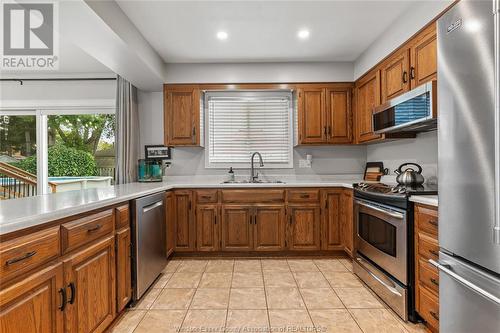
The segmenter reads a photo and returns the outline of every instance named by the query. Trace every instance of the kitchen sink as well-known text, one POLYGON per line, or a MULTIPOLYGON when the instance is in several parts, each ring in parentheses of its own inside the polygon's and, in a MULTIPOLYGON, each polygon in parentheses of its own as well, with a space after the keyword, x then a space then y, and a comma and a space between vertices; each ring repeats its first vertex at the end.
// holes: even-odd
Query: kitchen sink
POLYGON ((222 184, 284 184, 284 182, 280 180, 258 180, 254 181, 246 180, 233 180, 235 181, 229 180, 225 180, 227 181, 223 181, 222 184))

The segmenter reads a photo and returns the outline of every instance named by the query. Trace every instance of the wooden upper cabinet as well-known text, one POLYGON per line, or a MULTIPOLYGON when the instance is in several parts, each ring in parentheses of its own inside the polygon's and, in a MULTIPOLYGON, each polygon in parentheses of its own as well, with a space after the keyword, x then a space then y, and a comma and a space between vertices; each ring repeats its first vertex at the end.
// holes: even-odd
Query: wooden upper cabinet
POLYGON ((197 251, 215 251, 219 249, 219 242, 220 224, 218 211, 219 209, 217 205, 198 205, 196 208, 197 247, 197 251))
POLYGON ((0 332, 5 333, 36 332, 37 333, 62 333, 64 325, 62 304, 64 289, 62 264, 58 263, 29 275, 25 279, 6 288, 2 288, 0 292, 0 332))
POLYGON ((300 144, 316 144, 327 143, 327 117, 325 103, 325 89, 321 87, 302 87, 298 89, 299 139, 300 144))
POLYGON ((169 146, 195 146, 200 144, 200 94, 198 86, 194 85, 164 85, 164 117, 165 139, 165 144, 169 146))
POLYGON ((114 236, 104 239, 93 245, 87 247, 64 260, 64 267, 65 285, 67 286, 68 300, 65 311, 65 330, 69 332, 89 333, 92 332, 103 332, 112 321, 116 312, 115 283, 115 243, 114 236))
POLYGON ((409 56, 409 49, 404 48, 397 52, 386 60, 381 66, 381 90, 382 104, 393 98, 409 90, 410 89, 409 56))
POLYGON ((327 122, 328 122, 327 129, 327 133, 328 143, 337 144, 345 144, 352 143, 352 120, 351 97, 351 89, 326 89, 326 100, 327 122))
POLYGON ((427 82, 437 78, 437 42, 436 23, 434 22, 417 35, 410 44, 410 84, 412 89, 427 82))
POLYGON ((290 205, 288 213, 289 217, 289 250, 320 250, 320 209, 319 205, 290 205))
POLYGON ((223 205, 221 217, 221 238, 222 244, 221 249, 224 251, 248 251, 253 249, 253 234, 252 230, 253 216, 253 209, 251 206, 241 205, 223 205))
POLYGON ((380 71, 377 69, 367 74, 357 81, 355 90, 356 102, 356 111, 355 115, 356 121, 356 142, 363 143, 374 140, 378 140, 382 138, 382 135, 373 133, 373 121, 372 116, 374 107, 380 105, 380 71))
POLYGON ((195 251, 196 232, 193 219, 192 208, 192 192, 188 190, 178 190, 174 192, 175 220, 175 251, 195 251))
POLYGON ((254 250, 261 251, 275 251, 284 250, 285 246, 285 210, 284 205, 277 205, 273 206, 259 206, 254 209, 254 250))
POLYGON ((342 189, 334 189, 332 190, 325 190, 323 197, 323 203, 324 211, 322 225, 322 234, 323 238, 322 245, 322 249, 327 250, 339 250, 343 249, 341 239, 341 228, 340 224, 341 218, 341 201, 342 189))

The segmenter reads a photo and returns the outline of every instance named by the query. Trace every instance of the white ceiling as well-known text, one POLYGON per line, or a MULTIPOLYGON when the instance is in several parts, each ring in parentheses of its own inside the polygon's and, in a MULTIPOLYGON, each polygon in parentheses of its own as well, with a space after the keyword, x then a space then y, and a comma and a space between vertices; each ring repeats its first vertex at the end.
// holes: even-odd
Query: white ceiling
POLYGON ((345 1, 155 1, 115 0, 121 8, 166 63, 268 62, 327 61, 354 61, 384 30, 388 29, 394 20, 412 5, 415 1, 361 1, 357 0, 345 1), (311 32, 309 40, 299 40, 296 33, 301 29, 307 29, 311 32), (229 38, 220 42, 215 36, 219 30, 227 31, 229 38))

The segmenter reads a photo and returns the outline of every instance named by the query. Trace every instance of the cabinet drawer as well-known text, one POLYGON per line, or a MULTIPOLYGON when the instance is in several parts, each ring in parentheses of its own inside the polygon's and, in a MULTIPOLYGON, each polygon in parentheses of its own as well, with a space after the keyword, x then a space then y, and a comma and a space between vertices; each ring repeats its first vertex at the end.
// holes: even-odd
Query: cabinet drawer
POLYGON ((20 274, 26 272, 51 260, 57 258, 60 254, 60 228, 58 226, 16 238, 1 244, 0 249, 0 260, 1 264, 0 271, 0 280, 11 278, 20 274))
POLYGON ((218 191, 215 189, 208 189, 206 190, 199 190, 195 191, 196 201, 198 203, 217 203, 218 201, 218 191))
POLYGON ((425 235, 421 233, 418 233, 418 251, 420 256, 422 256, 422 259, 426 260, 431 259, 438 260, 439 252, 439 246, 437 240, 425 235))
POLYGON ((129 227, 130 225, 130 215, 129 208, 128 204, 116 208, 116 229, 119 229, 123 227, 129 227))
POLYGON ((424 206, 417 205, 416 207, 417 217, 417 224, 419 230, 436 236, 438 235, 438 211, 424 206))
POLYGON ((62 245, 64 254, 82 245, 90 242, 108 234, 114 230, 113 211, 112 209, 81 218, 61 225, 62 239, 62 245))
POLYGON ((421 259, 419 261, 419 266, 418 270, 419 274, 418 279, 420 284, 435 292, 437 294, 439 294, 439 274, 436 268, 429 263, 421 259))
POLYGON ((318 202, 319 200, 319 190, 303 189, 305 190, 289 190, 288 193, 288 201, 291 202, 318 202))
POLYGON ((439 301, 437 297, 424 287, 420 287, 422 288, 418 288, 420 303, 419 307, 418 312, 425 321, 431 326, 435 329, 439 328, 439 301))
POLYGON ((222 190, 222 201, 228 203, 271 203, 284 202, 284 190, 273 190, 222 190))

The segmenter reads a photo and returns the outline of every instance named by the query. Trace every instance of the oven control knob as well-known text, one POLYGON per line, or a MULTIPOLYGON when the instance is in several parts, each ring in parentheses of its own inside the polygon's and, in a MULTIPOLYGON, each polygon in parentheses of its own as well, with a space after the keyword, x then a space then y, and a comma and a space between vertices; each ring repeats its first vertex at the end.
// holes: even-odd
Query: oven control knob
POLYGON ((406 188, 403 187, 399 189, 398 192, 402 194, 405 193, 406 193, 406 188))
POLYGON ((393 186, 395 187, 392 187, 390 191, 393 193, 395 193, 399 192, 399 188, 397 186, 393 186))

